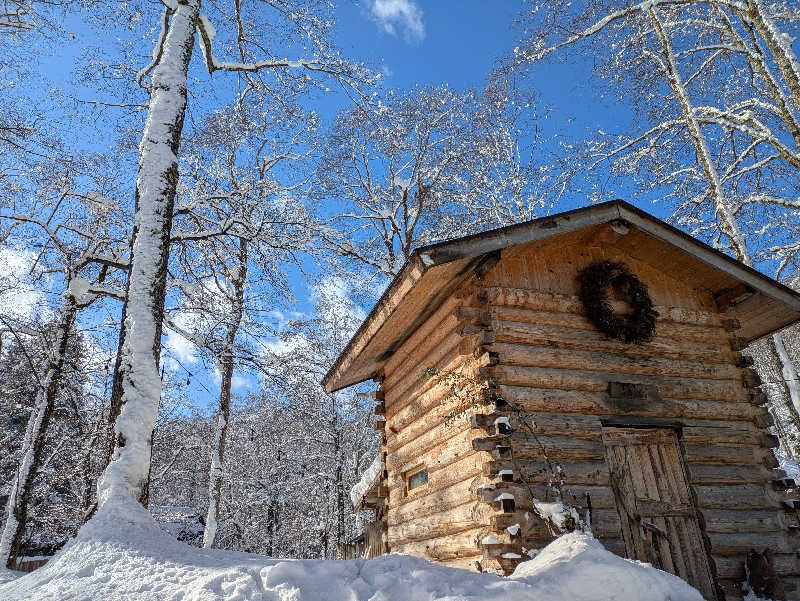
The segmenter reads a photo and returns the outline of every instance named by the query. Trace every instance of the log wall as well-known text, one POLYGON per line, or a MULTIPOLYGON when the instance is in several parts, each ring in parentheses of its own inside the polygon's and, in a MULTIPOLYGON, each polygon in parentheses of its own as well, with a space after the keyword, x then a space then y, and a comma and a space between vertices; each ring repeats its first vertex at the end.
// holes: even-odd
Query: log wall
POLYGON ((737 323, 718 311, 711 291, 692 279, 692 266, 674 263, 682 257, 652 256, 641 240, 621 240, 607 229, 598 228, 506 250, 493 269, 467 280, 386 362, 381 379, 383 402, 389 550, 418 555, 450 566, 509 572, 533 549, 541 548, 552 538, 544 525, 531 517, 531 499, 553 500, 553 464, 561 471, 563 500, 585 512, 590 504, 593 532, 610 551, 626 553, 603 444, 602 427, 671 427, 677 430, 686 473, 697 507, 702 535, 718 585, 726 599, 740 599, 746 553, 750 548, 775 550, 775 569, 789 591, 800 576, 795 550, 800 542, 800 520, 784 495, 785 483, 770 449, 777 443, 767 428, 772 424, 757 377, 741 354, 743 343, 736 335, 737 323), (627 344, 604 337, 585 317, 577 293, 576 272, 593 261, 622 259, 647 286, 660 314, 653 340, 643 344, 627 344), (422 374, 426 368, 460 374, 489 386, 488 402, 472 410, 467 418, 445 425, 449 394, 447 387, 422 374), (634 383, 647 393, 647 399, 621 398, 610 389, 610 382, 634 383), (408 471, 419 466, 428 468, 429 484, 412 492, 405 489, 408 471))
POLYGON ((416 555, 451 566, 474 569, 483 555, 478 543, 490 530, 491 508, 476 502, 476 487, 485 479, 481 472, 489 456, 473 448, 472 440, 483 432, 471 424, 467 414, 445 425, 445 416, 455 406, 450 387, 435 376, 426 375, 426 369, 435 369, 441 374, 461 374, 466 382, 474 382, 485 361, 464 353, 464 320, 458 313, 465 300, 457 295, 450 298, 397 349, 385 365, 381 383, 385 419, 383 446, 386 458, 386 484, 388 491, 388 543, 390 551, 416 555), (408 492, 406 483, 408 474, 423 466, 428 472, 428 484, 408 492))
POLYGON ((474 447, 492 455, 483 470, 493 489, 483 489, 483 502, 493 508, 494 540, 482 546, 485 565, 511 571, 530 548, 541 548, 551 537, 543 524, 529 520, 532 493, 540 500, 554 500, 552 465, 556 463, 563 476, 563 499, 584 512, 590 499, 594 532, 609 548, 624 555, 625 549, 606 462, 602 426, 642 427, 646 425, 675 427, 680 433, 680 444, 712 567, 725 599, 740 599, 746 553, 750 548, 775 550, 775 569, 789 590, 800 573, 796 557, 798 520, 795 510, 787 506, 782 479, 771 450, 778 442, 766 429, 771 423, 757 377, 741 354, 742 344, 736 336, 737 324, 717 311, 711 294, 689 280, 680 281, 615 246, 588 247, 563 243, 544 247, 520 246, 509 250, 481 284, 469 304, 473 315, 483 315, 484 331, 472 354, 493 357, 492 364, 479 369, 501 399, 489 413, 475 421, 486 433, 473 441, 474 447), (627 344, 606 338, 585 318, 577 293, 576 273, 587 264, 604 259, 624 261, 647 285, 660 314, 654 338, 645 344, 627 344), (652 395, 646 401, 614 398, 608 382, 638 383, 652 395), (495 501, 505 491, 515 501, 495 501), (507 425, 496 426, 497 417, 507 418, 507 425))

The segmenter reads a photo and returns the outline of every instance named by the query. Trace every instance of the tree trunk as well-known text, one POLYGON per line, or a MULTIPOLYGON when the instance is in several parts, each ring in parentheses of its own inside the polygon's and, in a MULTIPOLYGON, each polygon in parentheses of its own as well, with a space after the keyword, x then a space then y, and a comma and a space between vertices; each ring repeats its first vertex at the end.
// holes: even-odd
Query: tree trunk
POLYGON ((709 150, 707 142, 677 67, 674 50, 654 6, 648 9, 648 14, 662 48, 666 78, 681 108, 684 120, 694 145, 697 158, 701 165, 709 190, 720 230, 729 238, 731 247, 739 260, 749 265, 751 261, 744 237, 739 230, 725 196, 713 158, 709 150))
POLYGON ((11 483, 10 494, 6 508, 6 520, 0 540, 0 561, 10 569, 19 552, 26 523, 28 504, 44 446, 46 432, 53 412, 67 351, 69 337, 73 329, 77 310, 73 296, 66 296, 57 330, 54 349, 49 358, 45 376, 40 382, 35 406, 29 418, 21 450, 22 458, 15 477, 11 483))
POLYGON ((800 111, 800 62, 792 50, 791 41, 779 32, 769 17, 761 0, 748 0, 745 16, 750 19, 765 42, 770 52, 774 57, 779 70, 789 89, 792 100, 797 110, 800 111))
MULTIPOLYGON (((719 229, 729 237, 731 247, 737 259, 748 266, 752 266, 752 260, 745 241, 723 192, 718 173, 700 125, 694 114, 694 110, 677 68, 674 51, 654 7, 647 10, 662 48, 667 80, 681 108, 686 125, 694 144, 698 160, 701 164, 709 189, 719 229)), ((770 341, 771 350, 779 360, 783 377, 784 398, 792 399, 785 404, 794 424, 800 424, 800 388, 796 382, 797 374, 783 346, 782 340, 779 334, 774 334, 770 341)), ((775 31, 771 22, 762 20, 765 32, 775 31)), ((760 2, 751 0, 751 6, 755 6, 751 12, 757 12, 762 10, 760 2)), ((791 66, 791 61, 786 58, 787 68, 791 66)), ((785 440, 783 445, 788 446, 791 441, 785 440)), ((773 53, 777 51, 770 44, 770 49, 773 53)), ((782 73, 787 76, 782 67, 782 73)), ((789 76, 794 70, 790 69, 789 76)), ((776 57, 779 63, 781 58, 776 57)))
POLYGON ((221 381, 215 436, 211 454, 208 507, 203 542, 203 548, 212 548, 216 545, 217 528, 220 512, 220 494, 224 475, 223 468, 224 453, 228 423, 230 416, 230 403, 232 379, 235 365, 233 359, 235 340, 244 313, 244 294, 247 275, 248 252, 247 241, 241 238, 238 259, 238 268, 235 276, 232 280, 233 288, 233 299, 230 318, 220 359, 221 381))
POLYGON ((117 502, 125 502, 131 497, 146 505, 152 445, 152 434, 160 400, 161 384, 158 372, 170 237, 178 172, 177 157, 187 101, 187 70, 193 51, 195 31, 199 16, 200 0, 185 0, 178 3, 170 21, 159 61, 153 72, 148 115, 140 146, 140 156, 129 275, 120 342, 121 352, 115 374, 114 390, 119 392, 116 401, 112 401, 112 414, 114 448, 111 460, 98 481, 98 506, 102 507, 112 498, 117 502))
MULTIPOLYGON (((786 350, 780 333, 774 333, 770 340, 770 349, 780 368, 782 378, 780 395, 796 433, 800 434, 800 385, 797 372, 786 350)), ((798 449, 792 447, 789 437, 784 435, 782 442, 789 453, 796 454, 798 449)))

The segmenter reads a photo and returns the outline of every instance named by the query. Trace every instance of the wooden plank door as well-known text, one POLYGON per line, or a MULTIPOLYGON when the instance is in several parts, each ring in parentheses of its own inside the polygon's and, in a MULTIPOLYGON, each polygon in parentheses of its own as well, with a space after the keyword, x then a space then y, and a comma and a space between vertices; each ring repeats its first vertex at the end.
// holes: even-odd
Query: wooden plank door
POLYGON ((656 567, 679 576, 698 589, 706 599, 713 600, 717 598, 706 551, 686 478, 677 437, 673 430, 664 428, 643 429, 629 428, 603 428, 603 435, 612 486, 619 514, 628 557, 650 563, 656 567))

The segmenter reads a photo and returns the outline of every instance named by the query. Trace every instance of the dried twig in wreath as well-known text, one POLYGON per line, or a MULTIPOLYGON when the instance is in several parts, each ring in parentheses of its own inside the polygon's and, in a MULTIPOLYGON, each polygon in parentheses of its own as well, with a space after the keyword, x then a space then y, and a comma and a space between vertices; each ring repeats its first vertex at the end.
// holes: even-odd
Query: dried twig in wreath
POLYGON ((652 339, 658 314, 654 309, 646 284, 642 282, 621 262, 602 261, 591 264, 579 272, 578 279, 580 284, 579 297, 584 306, 588 318, 603 334, 627 343, 641 343, 652 339), (624 315, 616 315, 608 299, 607 290, 609 286, 620 292, 632 308, 631 313, 624 315))

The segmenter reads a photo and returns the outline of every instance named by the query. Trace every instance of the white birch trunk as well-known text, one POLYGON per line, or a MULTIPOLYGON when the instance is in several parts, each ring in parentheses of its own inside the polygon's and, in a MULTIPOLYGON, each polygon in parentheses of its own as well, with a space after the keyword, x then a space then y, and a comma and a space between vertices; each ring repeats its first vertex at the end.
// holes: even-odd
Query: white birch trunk
MULTIPOLYGON (((666 68, 666 77, 673 92, 680 105, 684 119, 693 142, 707 181, 716 217, 720 228, 729 238, 731 247, 737 259, 747 265, 752 267, 752 260, 740 229, 722 188, 717 170, 700 125, 695 116, 693 107, 678 70, 672 45, 653 6, 648 9, 648 14, 661 45, 666 68)), ((774 353, 778 358, 783 376, 784 398, 788 395, 790 401, 786 405, 794 423, 800 423, 800 388, 797 381, 797 374, 785 350, 780 334, 774 334, 771 339, 774 353)), ((789 441, 785 440, 783 445, 788 446, 789 441)), ((760 2, 755 0, 755 4, 760 6, 760 2)), ((771 31, 776 31, 772 25, 771 31)))
POLYGON ((233 282, 233 300, 230 319, 220 362, 221 376, 220 393, 215 435, 211 453, 211 461, 209 477, 209 499, 203 541, 203 548, 215 547, 220 515, 220 498, 224 474, 223 466, 227 429, 230 416, 230 403, 232 380, 235 365, 233 359, 235 340, 244 312, 244 293, 247 275, 248 249, 245 239, 240 239, 240 249, 238 257, 238 270, 233 282))
POLYGON ((77 309, 74 297, 66 296, 62 309, 53 349, 48 361, 47 369, 37 391, 35 406, 29 418, 21 450, 22 457, 13 481, 10 484, 10 493, 6 508, 6 519, 0 539, 0 562, 8 568, 13 568, 12 564, 18 553, 25 527, 28 503, 40 461, 49 422, 53 411, 67 351, 69 337, 74 325, 77 309))
POLYGON ((792 49, 791 40, 788 35, 784 34, 777 29, 768 14, 762 0, 749 0, 746 14, 753 23, 774 57, 779 70, 787 84, 793 102, 797 110, 800 111, 800 62, 792 49))
POLYGON ((800 383, 798 380, 798 374, 785 348, 781 335, 777 333, 772 336, 772 341, 776 354, 779 358, 782 375, 787 387, 792 406, 797 413, 800 414, 800 383))
POLYGON ((663 28, 663 24, 658 16, 654 4, 647 11, 662 48, 667 80, 681 108, 684 120, 695 147, 697 157, 702 167, 708 186, 720 229, 729 238, 731 246, 738 260, 750 265, 752 261, 748 251, 744 237, 741 233, 725 196, 716 167, 701 126, 697 118, 676 64, 675 54, 672 44, 663 28))
POLYGON ((153 429, 160 401, 161 385, 158 369, 170 234, 178 172, 177 157, 187 100, 187 72, 193 49, 195 32, 199 16, 200 0, 185 0, 177 4, 169 24, 159 62, 153 71, 148 115, 141 142, 130 272, 121 336, 121 359, 115 378, 119 382, 120 398, 112 413, 114 424, 114 448, 111 460, 98 481, 98 510, 110 501, 126 503, 132 498, 143 502, 147 500, 153 429))

